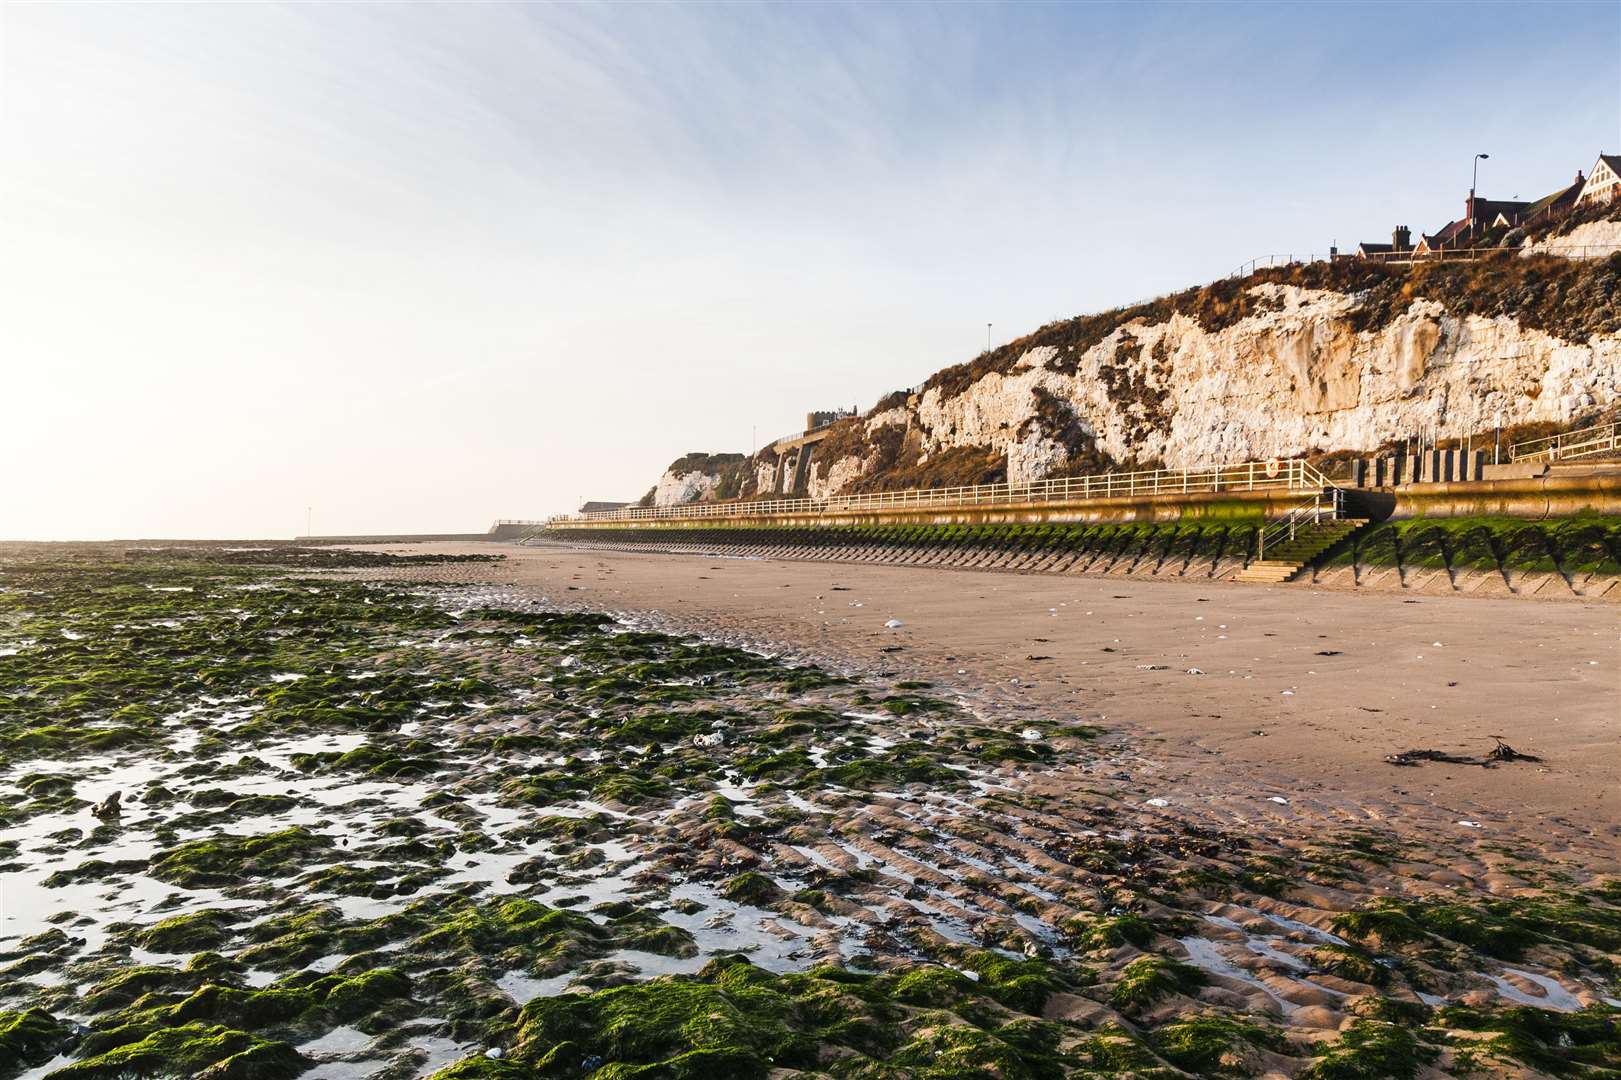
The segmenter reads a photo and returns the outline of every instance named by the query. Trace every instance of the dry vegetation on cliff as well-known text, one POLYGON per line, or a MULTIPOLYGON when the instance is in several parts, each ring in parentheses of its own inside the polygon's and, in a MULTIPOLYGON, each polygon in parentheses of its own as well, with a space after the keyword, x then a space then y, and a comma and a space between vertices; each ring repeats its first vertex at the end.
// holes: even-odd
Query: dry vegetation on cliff
POLYGON ((1179 314, 1194 320, 1205 331, 1215 333, 1276 305, 1269 293, 1252 291, 1256 285, 1274 284, 1359 295, 1359 302, 1351 317, 1354 330, 1370 331, 1382 328, 1417 300, 1439 301, 1454 315, 1508 316, 1524 325, 1573 342, 1621 330, 1621 254, 1587 263, 1548 255, 1522 257, 1506 250, 1502 255, 1471 262, 1390 266, 1351 260, 1263 269, 1241 278, 1229 278, 1133 306, 1051 323, 969 361, 936 372, 925 384, 925 389, 940 388, 944 397, 955 396, 992 372, 1007 374, 1028 350, 1045 347, 1057 350, 1051 368, 1072 375, 1080 356, 1119 328, 1137 321, 1156 326, 1179 314))
MULTIPOLYGON (((1283 302, 1275 285, 1354 297, 1342 320, 1346 331, 1373 335, 1391 326, 1421 300, 1440 304, 1448 318, 1477 317, 1510 319, 1522 328, 1576 344, 1621 331, 1621 255, 1590 261, 1506 252, 1473 262, 1389 266, 1352 260, 1263 269, 1244 277, 1225 279, 1137 305, 1060 321, 932 375, 923 388, 948 404, 991 375, 1014 377, 1031 350, 1050 350, 1040 366, 1060 376, 1075 376, 1085 354, 1118 333, 1114 353, 1098 364, 1098 377, 1107 398, 1129 422, 1124 435, 1131 446, 1168 437, 1174 418, 1172 367, 1165 336, 1158 336, 1145 360, 1144 331, 1182 317, 1210 335, 1279 309, 1283 302)), ((816 475, 825 481, 839 462, 855 458, 864 462, 859 478, 839 490, 862 491, 983 481, 1007 477, 1007 465, 997 449, 976 443, 927 452, 928 437, 914 425, 868 425, 858 417, 845 422, 817 453, 816 475)), ((1118 458, 1099 449, 1094 421, 1074 402, 1037 385, 1034 410, 1019 429, 1020 442, 1039 433, 1067 454, 1050 474, 1106 471, 1125 463, 1144 464, 1153 453, 1118 458)), ((889 395, 868 417, 907 403, 902 395, 889 395)), ((1559 422, 1538 422, 1531 426, 1553 430, 1559 422)))

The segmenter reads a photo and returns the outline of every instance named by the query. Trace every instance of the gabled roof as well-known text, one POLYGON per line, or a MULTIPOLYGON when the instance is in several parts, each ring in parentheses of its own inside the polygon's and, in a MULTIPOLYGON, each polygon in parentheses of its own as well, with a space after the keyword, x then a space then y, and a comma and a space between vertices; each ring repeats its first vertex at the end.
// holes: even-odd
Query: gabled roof
POLYGON ((1586 180, 1582 177, 1571 184, 1532 203, 1526 208, 1525 216, 1529 218, 1561 205, 1567 202, 1573 202, 1585 185, 1586 180))
POLYGON ((1365 242, 1358 245, 1358 252, 1365 254, 1378 254, 1392 252, 1394 249, 1394 245, 1390 243, 1373 243, 1365 242))
POLYGON ((1607 201, 1614 198, 1614 191, 1618 178, 1621 178, 1621 155, 1600 153, 1577 201, 1584 202, 1595 199, 1600 192, 1605 192, 1603 198, 1607 201), (1607 169, 1607 176, 1601 179, 1601 173, 1607 169))
POLYGON ((1434 234, 1426 234, 1421 237, 1421 242, 1426 248, 1431 250, 1444 245, 1454 243, 1460 235, 1464 234, 1469 228, 1469 220, 1466 218, 1453 221, 1444 226, 1434 234))
POLYGON ((1531 205, 1529 202, 1513 200, 1492 200, 1477 197, 1474 201, 1474 208, 1477 221, 1492 217, 1499 213, 1512 215, 1521 212, 1531 205))

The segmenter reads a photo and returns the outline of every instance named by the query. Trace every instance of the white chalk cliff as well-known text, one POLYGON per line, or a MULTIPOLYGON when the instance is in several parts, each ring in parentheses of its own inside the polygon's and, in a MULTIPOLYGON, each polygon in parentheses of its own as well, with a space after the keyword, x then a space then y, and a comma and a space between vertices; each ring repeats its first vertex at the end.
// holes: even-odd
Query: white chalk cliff
POLYGON ((672 469, 661 475, 653 490, 653 505, 661 507, 700 501, 710 497, 722 480, 718 473, 701 470, 678 472, 672 469))
MULTIPOLYGON (((1095 440, 1097 448, 1122 461, 1160 461, 1173 469, 1339 450, 1367 451, 1416 433, 1462 436, 1502 425, 1561 420, 1614 404, 1621 395, 1621 333, 1596 334, 1583 341, 1565 341, 1506 317, 1454 316, 1438 301, 1418 300, 1378 329, 1357 331, 1348 317, 1359 303, 1352 294, 1265 283, 1251 287, 1263 310, 1212 333, 1183 313, 1154 324, 1142 319, 1122 325, 1076 357, 1061 357, 1055 347, 1031 347, 1006 372, 990 371, 958 393, 934 385, 907 405, 865 418, 869 446, 885 426, 900 425, 920 441, 924 459, 954 447, 981 446, 1006 454, 1010 481, 1035 480, 1067 464, 1070 454, 1055 417, 1095 440)), ((810 494, 833 494, 858 480, 876 458, 871 453, 820 464, 810 494)))

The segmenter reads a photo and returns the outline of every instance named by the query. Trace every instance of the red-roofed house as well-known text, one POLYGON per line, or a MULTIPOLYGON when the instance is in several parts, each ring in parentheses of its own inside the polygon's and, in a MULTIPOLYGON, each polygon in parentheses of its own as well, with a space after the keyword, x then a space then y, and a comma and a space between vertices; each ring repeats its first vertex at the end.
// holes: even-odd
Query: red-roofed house
POLYGON ((1499 215, 1516 221, 1532 204, 1524 201, 1491 200, 1479 198, 1472 191, 1466 199, 1466 212, 1463 218, 1449 223, 1436 233, 1423 235, 1414 250, 1419 254, 1447 249, 1470 247, 1474 239, 1488 230, 1499 215))

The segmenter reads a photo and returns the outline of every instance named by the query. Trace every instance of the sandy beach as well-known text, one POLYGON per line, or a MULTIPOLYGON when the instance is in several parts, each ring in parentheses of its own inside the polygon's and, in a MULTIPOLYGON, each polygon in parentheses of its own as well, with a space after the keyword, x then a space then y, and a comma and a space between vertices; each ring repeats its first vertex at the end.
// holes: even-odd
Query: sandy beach
MULTIPOLYGON (((1302 828, 1313 818, 1475 838, 1560 836, 1599 859, 1621 857, 1621 675, 1614 608, 1593 604, 1258 587, 1238 584, 1041 576, 903 567, 652 555, 540 546, 504 549, 504 563, 433 566, 406 572, 511 583, 570 607, 635 615, 669 628, 811 659, 856 673, 929 680, 1013 723, 1024 713, 1099 725, 1128 739, 1160 794, 1185 813, 1240 819, 1260 808, 1302 828), (1416 748, 1477 757, 1492 749, 1494 736, 1541 760, 1485 767, 1437 762, 1398 768, 1383 759, 1416 748)), ((423 544, 409 551, 488 552, 490 545, 423 544)))

